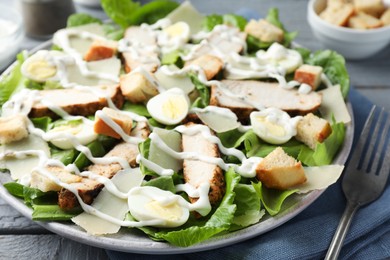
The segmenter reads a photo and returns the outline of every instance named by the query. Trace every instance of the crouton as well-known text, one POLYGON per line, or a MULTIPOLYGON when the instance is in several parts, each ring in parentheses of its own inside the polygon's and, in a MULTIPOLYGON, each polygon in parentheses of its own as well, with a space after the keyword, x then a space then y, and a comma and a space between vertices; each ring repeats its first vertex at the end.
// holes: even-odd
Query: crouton
POLYGON ((321 77, 323 70, 323 68, 319 66, 316 66, 304 64, 299 67, 295 72, 294 76, 294 80, 295 80, 301 83, 305 83, 311 86, 313 90, 317 89, 321 82, 321 77))
MULTIPOLYGON (((55 182, 50 179, 42 174, 34 170, 31 174, 31 178, 30 187, 38 189, 44 192, 53 191, 59 191, 63 188, 55 182)), ((47 166, 46 169, 48 171, 55 177, 59 179, 60 181, 68 184, 70 183, 81 182, 82 178, 82 177, 74 174, 61 167, 53 166, 47 166)))
POLYGON ((283 30, 264 19, 261 19, 257 21, 255 20, 250 20, 250 21, 245 27, 244 31, 248 34, 258 39, 263 42, 282 42, 284 38, 284 34, 283 30))
POLYGON ((320 17, 326 21, 332 24, 339 26, 343 26, 347 25, 349 19, 354 13, 354 8, 353 4, 342 4, 340 5, 328 5, 325 9, 325 10, 320 13, 320 17))
POLYGON ((258 165, 256 169, 256 176, 258 180, 262 182, 267 188, 271 188, 275 189, 284 190, 292 187, 306 182, 306 177, 301 162, 296 161, 294 158, 285 153, 281 147, 278 147, 265 157, 258 165))
POLYGON ((185 66, 196 65, 194 66, 199 66, 204 72, 207 79, 207 80, 211 80, 213 78, 222 70, 223 66, 223 61, 219 58, 215 56, 211 55, 203 55, 191 61, 187 62, 186 62, 185 66))
POLYGON ((379 18, 385 10, 385 7, 382 0, 353 0, 353 3, 357 12, 363 12, 374 17, 379 18))
POLYGON ((91 45, 84 56, 84 60, 89 61, 95 61, 110 58, 114 56, 117 52, 117 42, 113 41, 111 41, 95 40, 91 45))
MULTIPOLYGON (((188 183, 197 188, 203 183, 210 183, 210 188, 209 195, 210 203, 214 205, 221 200, 225 192, 225 185, 224 176, 222 170, 218 165, 196 160, 186 159, 183 163, 183 173, 185 182, 188 183)), ((199 153, 205 156, 214 157, 220 157, 219 150, 217 145, 207 140, 201 133, 193 135, 182 134, 182 148, 183 152, 188 152, 199 153)), ((185 126, 190 127, 196 126, 196 124, 188 124, 185 126)), ((196 201, 198 199, 190 198, 192 202, 196 201)))
POLYGON ((318 117, 311 113, 309 113, 300 120, 297 125, 297 135, 294 137, 298 140, 302 142, 312 149, 314 150, 317 144, 322 142, 331 134, 332 130, 329 122, 324 119, 318 117))
POLYGON ((350 28, 359 29, 368 29, 377 28, 382 26, 382 21, 373 16, 366 14, 362 12, 358 12, 356 15, 352 16, 349 20, 348 25, 350 28))
POLYGON ((4 117, 0 117, 0 144, 5 144, 21 140, 27 137, 28 135, 28 130, 27 128, 28 120, 26 116, 21 114, 17 114, 19 115, 15 115, 4 117))
POLYGON ((158 94, 159 92, 155 84, 155 82, 151 82, 143 73, 139 72, 130 73, 120 76, 120 87, 125 98, 133 103, 142 103, 148 101, 152 97, 158 94))
POLYGON ((382 15, 380 19, 383 25, 385 26, 390 25, 390 8, 388 8, 382 15))
MULTIPOLYGON (((124 113, 107 107, 105 107, 102 111, 105 115, 111 119, 117 124, 118 124, 125 134, 129 135, 131 131, 132 127, 132 118, 124 113)), ((94 131, 98 134, 100 134, 113 137, 114 138, 120 139, 121 137, 112 127, 104 122, 102 118, 97 115, 96 114, 94 126, 94 131)))
MULTIPOLYGON (((59 107, 69 114, 74 115, 89 116, 94 115, 96 111, 108 106, 108 102, 106 98, 94 94, 90 91, 86 91, 75 89, 54 89, 52 90, 45 90, 39 91, 38 96, 41 100, 47 100, 59 107)), ((124 101, 119 85, 114 86, 108 86, 96 87, 95 91, 100 89, 102 93, 106 92, 115 105, 120 109, 123 105, 124 101)), ((49 106, 40 101, 34 104, 28 116, 34 118, 48 116, 54 118, 58 118, 57 114, 51 110, 49 106)))

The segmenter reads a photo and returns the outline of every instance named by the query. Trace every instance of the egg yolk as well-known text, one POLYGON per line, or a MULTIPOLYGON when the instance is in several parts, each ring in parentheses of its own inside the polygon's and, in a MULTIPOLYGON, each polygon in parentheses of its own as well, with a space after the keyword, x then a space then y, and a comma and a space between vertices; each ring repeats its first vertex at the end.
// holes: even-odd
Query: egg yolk
POLYGON ((172 119, 177 119, 181 117, 183 113, 183 111, 186 111, 187 103, 183 98, 174 97, 170 97, 163 103, 162 108, 162 112, 165 117, 172 119))
POLYGON ((74 135, 78 134, 82 129, 82 125, 62 125, 64 126, 59 126, 54 128, 49 131, 53 132, 65 132, 74 135))
POLYGON ((176 221, 179 220, 182 215, 182 210, 180 206, 176 203, 172 203, 167 205, 162 205, 157 201, 153 200, 145 205, 145 208, 152 212, 156 213, 158 215, 162 218, 166 220, 172 221, 176 221))
POLYGON ((165 34, 166 33, 171 37, 179 36, 185 34, 185 29, 182 23, 176 23, 164 29, 165 34))
POLYGON ((33 75, 37 78, 41 80, 44 80, 54 76, 56 73, 57 72, 56 67, 48 63, 48 62, 44 60, 40 60, 32 63, 28 66, 27 70, 29 74, 33 75))
POLYGON ((275 136, 284 136, 286 133, 285 129, 281 126, 277 124, 273 123, 269 121, 264 117, 257 117, 256 119, 260 122, 266 127, 267 131, 267 132, 271 133, 275 136))

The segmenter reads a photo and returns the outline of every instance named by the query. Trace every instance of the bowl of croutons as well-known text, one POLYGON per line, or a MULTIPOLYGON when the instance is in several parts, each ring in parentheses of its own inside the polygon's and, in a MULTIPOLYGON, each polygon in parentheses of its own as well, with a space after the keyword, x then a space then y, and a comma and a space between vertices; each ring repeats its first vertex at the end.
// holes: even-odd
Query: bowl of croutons
POLYGON ((308 7, 308 21, 316 38, 327 48, 332 49, 340 53, 347 59, 364 59, 378 53, 390 44, 390 9, 386 4, 387 0, 310 0, 308 7))

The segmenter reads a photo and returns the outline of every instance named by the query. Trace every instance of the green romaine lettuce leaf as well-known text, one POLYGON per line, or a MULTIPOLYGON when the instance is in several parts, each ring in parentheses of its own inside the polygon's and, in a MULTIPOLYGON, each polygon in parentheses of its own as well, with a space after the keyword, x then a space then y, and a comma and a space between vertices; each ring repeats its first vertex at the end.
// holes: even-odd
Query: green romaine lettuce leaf
POLYGON ((258 194, 261 200, 262 204, 270 215, 273 216, 279 213, 282 207, 284 201, 291 195, 297 192, 299 190, 288 190, 282 191, 274 189, 269 189, 263 186, 261 182, 257 182, 259 183, 251 183, 258 194))
POLYGON ((237 209, 234 216, 232 228, 231 226, 230 231, 246 227, 253 224, 258 223, 263 214, 260 210, 261 208, 261 199, 259 195, 251 184, 244 184, 238 183, 234 190, 236 194, 234 202, 237 206, 237 209))
POLYGON ((190 73, 188 74, 192 82, 195 86, 196 90, 198 91, 199 97, 193 102, 192 107, 204 108, 205 107, 209 105, 210 99, 210 88, 202 83, 194 73, 190 73))
POLYGON ((129 16, 131 24, 140 24, 145 23, 152 24, 165 17, 171 12, 179 6, 180 5, 176 2, 168 0, 156 0, 145 4, 139 8, 138 8, 130 15, 129 16))
POLYGON ((162 176, 155 178, 150 180, 150 181, 144 183, 143 186, 153 186, 163 190, 171 191, 172 193, 176 193, 176 190, 173 179, 171 176, 162 176))
POLYGON ((327 165, 332 163, 334 157, 337 153, 343 143, 345 135, 345 126, 343 122, 337 123, 333 122, 331 135, 322 143, 317 143, 315 151, 305 146, 303 146, 298 156, 298 160, 299 160, 304 164, 308 166, 318 166, 327 165))
POLYGON ((87 14, 83 13, 76 13, 71 15, 70 15, 67 20, 67 27, 74 27, 83 25, 88 24, 95 23, 102 24, 103 22, 99 19, 87 14))
POLYGON ((139 2, 134 2, 130 0, 101 0, 102 7, 105 12, 110 19, 120 26, 125 29, 126 28, 130 25, 132 24, 132 15, 140 6, 139 2))
POLYGON ((222 24, 229 25, 237 27, 242 31, 243 31, 247 23, 247 20, 243 17, 238 15, 232 14, 218 15, 220 14, 213 14, 206 16, 203 21, 203 25, 202 26, 204 30, 208 31, 212 31, 215 26, 218 25, 222 24))
POLYGON ((321 50, 314 53, 305 59, 304 58, 304 62, 308 64, 315 65, 323 67, 323 71, 329 79, 333 84, 340 84, 342 94, 345 99, 348 94, 350 86, 350 81, 348 72, 346 68, 345 59, 341 55, 334 51, 330 50, 321 50))
POLYGON ((32 220, 37 221, 69 221, 69 220, 82 212, 82 209, 79 207, 73 209, 69 211, 65 211, 61 209, 58 205, 39 205, 33 204, 32 209, 33 207, 32 220))
POLYGON ((4 106, 3 105, 11 96, 13 94, 19 89, 21 89, 25 87, 25 78, 22 74, 20 68, 25 59, 25 53, 22 52, 17 55, 17 62, 8 75, 6 75, 1 79, 0 84, 0 107, 4 106))

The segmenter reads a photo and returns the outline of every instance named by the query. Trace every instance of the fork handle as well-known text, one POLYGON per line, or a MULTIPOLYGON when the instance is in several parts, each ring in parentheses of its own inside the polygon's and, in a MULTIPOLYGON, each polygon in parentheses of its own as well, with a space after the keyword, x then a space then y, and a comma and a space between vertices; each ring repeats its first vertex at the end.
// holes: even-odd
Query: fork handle
POLYGON ((337 259, 343 244, 343 242, 353 218, 354 215, 359 208, 361 206, 357 203, 352 203, 348 202, 343 214, 341 218, 338 226, 331 243, 329 247, 328 251, 325 257, 325 260, 333 260, 337 259))

